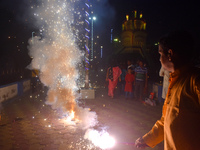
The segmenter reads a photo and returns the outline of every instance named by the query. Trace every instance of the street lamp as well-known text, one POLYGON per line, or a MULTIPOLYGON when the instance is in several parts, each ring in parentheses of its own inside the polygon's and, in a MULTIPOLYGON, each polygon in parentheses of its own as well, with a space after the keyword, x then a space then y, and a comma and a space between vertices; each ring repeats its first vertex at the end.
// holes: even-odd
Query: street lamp
POLYGON ((91 17, 89 18, 91 21, 91 61, 93 61, 93 21, 97 19, 96 18, 94 15, 91 19, 91 17))

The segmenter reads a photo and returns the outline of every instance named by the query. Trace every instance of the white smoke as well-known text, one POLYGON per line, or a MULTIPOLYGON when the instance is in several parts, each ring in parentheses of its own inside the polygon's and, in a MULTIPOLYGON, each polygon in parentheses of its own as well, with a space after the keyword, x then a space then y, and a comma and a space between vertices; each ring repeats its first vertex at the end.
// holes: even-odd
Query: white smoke
POLYGON ((31 69, 37 69, 40 73, 39 77, 42 83, 49 88, 47 95, 46 104, 51 105, 53 109, 61 109, 64 113, 68 113, 72 110, 75 112, 76 116, 80 121, 80 126, 84 129, 95 126, 97 122, 97 116, 95 112, 91 112, 87 109, 82 108, 77 105, 76 101, 78 97, 77 90, 78 90, 77 81, 79 78, 79 74, 77 66, 81 62, 83 55, 75 43, 75 38, 73 34, 73 28, 72 24, 74 23, 73 18, 74 9, 73 6, 73 2, 69 0, 43 0, 39 6, 32 6, 32 9, 35 9, 34 15, 37 21, 37 25, 39 25, 42 32, 43 33, 42 38, 36 36, 29 40, 29 55, 33 58, 31 63, 29 67, 31 69))
POLYGON ((46 104, 51 105, 53 109, 61 109, 64 114, 67 113, 70 114, 69 118, 73 118, 74 113, 75 115, 75 119, 78 119, 79 123, 77 126, 81 127, 82 129, 86 130, 85 139, 91 140, 96 146, 103 148, 110 147, 110 144, 106 143, 110 138, 112 142, 114 140, 108 136, 110 135, 106 132, 101 133, 91 128, 97 125, 97 116, 95 112, 91 112, 86 108, 79 107, 76 102, 78 98, 77 89, 78 91, 77 81, 79 78, 79 74, 77 66, 81 61, 83 55, 77 47, 75 43, 75 39, 73 33, 76 33, 77 31, 73 32, 73 14, 74 8, 72 7, 73 2, 70 0, 43 0, 40 6, 32 6, 33 10, 35 7, 37 8, 34 14, 37 20, 37 24, 41 26, 41 30, 43 34, 42 38, 38 37, 35 37, 29 40, 29 55, 33 58, 31 63, 29 66, 30 69, 37 69, 40 73, 39 77, 42 83, 49 88, 47 93, 46 104), (73 112, 71 117, 70 112, 73 112), (96 141, 100 140, 100 142, 96 141))

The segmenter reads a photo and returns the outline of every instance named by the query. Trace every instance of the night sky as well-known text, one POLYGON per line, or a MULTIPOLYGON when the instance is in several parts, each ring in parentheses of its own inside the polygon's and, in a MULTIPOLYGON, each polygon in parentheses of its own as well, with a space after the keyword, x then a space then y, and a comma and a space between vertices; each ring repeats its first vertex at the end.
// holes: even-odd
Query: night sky
POLYGON ((1 0, 0 3, 0 10, 1 22, 0 26, 1 30, 0 42, 1 40, 0 51, 0 57, 1 69, 5 70, 5 68, 10 68, 11 66, 17 68, 25 68, 30 61, 30 59, 28 55, 27 44, 28 46, 28 40, 31 36, 31 33, 33 29, 32 22, 28 21, 30 20, 28 9, 29 7, 28 3, 22 2, 24 1, 5 0, 1 0))
MULTIPOLYGON (((158 0, 100 0, 100 2, 94 2, 98 5, 93 4, 95 8, 94 12, 98 19, 97 20, 94 25, 96 34, 101 34, 100 37, 109 37, 109 32, 112 27, 114 30, 114 35, 119 37, 121 31, 121 27, 122 23, 125 19, 126 14, 130 15, 133 10, 136 10, 143 13, 143 18, 147 21, 148 44, 152 44, 157 41, 162 35, 167 33, 172 30, 183 29, 187 30, 194 36, 197 46, 200 39, 200 19, 199 21, 200 13, 200 7, 197 2, 190 0, 191 1, 173 0, 164 1, 158 0)), ((26 49, 28 39, 31 38, 31 32, 38 28, 33 24, 34 19, 31 17, 30 6, 30 2, 27 0, 0 0, 1 28, 1 48, 0 55, 5 54, 9 56, 11 51, 15 50, 17 52, 21 50, 26 49), (10 39, 7 37, 11 36, 10 39)))
POLYGON ((114 26, 117 30, 121 28, 121 26, 120 22, 121 22, 126 19, 125 18, 126 13, 127 14, 131 14, 131 11, 136 10, 143 13, 143 17, 146 21, 147 22, 147 26, 148 38, 150 42, 153 42, 159 39, 159 37, 173 30, 177 30, 181 29, 188 30, 196 39, 200 40, 200 19, 199 21, 200 13, 200 7, 197 1, 190 0, 134 0, 109 0, 109 4, 112 6, 116 13, 115 16, 115 21, 117 26, 114 26))

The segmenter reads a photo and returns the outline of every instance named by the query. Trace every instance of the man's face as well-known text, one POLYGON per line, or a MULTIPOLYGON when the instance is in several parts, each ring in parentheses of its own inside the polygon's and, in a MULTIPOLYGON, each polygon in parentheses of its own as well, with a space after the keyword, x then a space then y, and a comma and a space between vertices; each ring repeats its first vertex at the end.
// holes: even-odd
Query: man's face
POLYGON ((143 62, 141 61, 139 61, 139 66, 142 67, 143 67, 143 62))
POLYGON ((164 53, 162 48, 159 44, 159 46, 158 49, 159 47, 158 51, 160 55, 160 60, 161 64, 163 67, 165 69, 169 71, 170 71, 172 66, 172 62, 170 61, 169 60, 168 56, 164 53))
POLYGON ((128 73, 131 74, 132 72, 132 70, 130 69, 128 69, 128 73))

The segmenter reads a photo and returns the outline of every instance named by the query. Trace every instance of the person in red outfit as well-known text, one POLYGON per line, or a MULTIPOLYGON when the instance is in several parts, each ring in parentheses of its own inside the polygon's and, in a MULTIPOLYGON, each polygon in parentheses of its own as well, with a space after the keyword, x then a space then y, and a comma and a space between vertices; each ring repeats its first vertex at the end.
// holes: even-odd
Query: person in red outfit
POLYGON ((135 79, 135 77, 132 73, 132 69, 130 69, 132 68, 128 69, 128 72, 125 77, 126 84, 125 85, 125 91, 124 89, 125 93, 125 98, 127 99, 129 96, 131 98, 133 95, 133 83, 135 79))
POLYGON ((112 63, 111 61, 111 68, 110 66, 107 70, 106 81, 107 81, 109 82, 108 87, 108 96, 110 96, 113 100, 114 96, 114 90, 116 87, 119 79, 120 83, 121 81, 121 75, 122 71, 121 70, 118 66, 116 62, 117 61, 113 61, 112 63))

